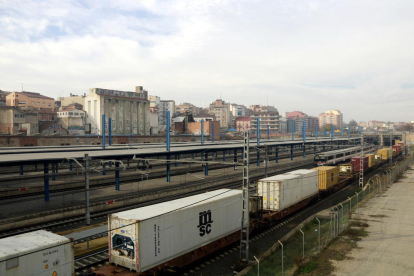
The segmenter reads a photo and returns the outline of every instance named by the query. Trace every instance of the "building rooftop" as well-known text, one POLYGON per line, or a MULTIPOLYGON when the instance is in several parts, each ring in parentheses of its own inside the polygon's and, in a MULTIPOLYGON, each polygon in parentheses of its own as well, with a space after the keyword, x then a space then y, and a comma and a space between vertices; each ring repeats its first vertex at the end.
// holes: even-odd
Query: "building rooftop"
POLYGON ((53 100, 55 99, 47 96, 41 95, 40 93, 24 91, 22 92, 14 92, 16 93, 30 97, 40 98, 53 100))

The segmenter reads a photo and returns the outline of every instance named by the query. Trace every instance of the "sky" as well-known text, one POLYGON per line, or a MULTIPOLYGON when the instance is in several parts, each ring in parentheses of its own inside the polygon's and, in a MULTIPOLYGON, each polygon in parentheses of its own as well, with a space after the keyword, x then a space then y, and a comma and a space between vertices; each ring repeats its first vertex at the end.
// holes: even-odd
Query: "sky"
POLYGON ((273 105, 281 112, 299 110, 313 116, 330 109, 340 110, 344 115, 344 121, 357 120, 410 121, 414 119, 414 0, 348 0, 344 1, 330 0, 265 0, 239 1, 227 0, 166 0, 162 1, 146 0, 135 1, 119 0, 50 1, 0 0, 0 91, 31 91, 54 97, 86 93, 94 87, 133 92, 135 86, 141 85, 152 94, 177 103, 188 102, 204 107, 219 98, 231 103, 273 105))

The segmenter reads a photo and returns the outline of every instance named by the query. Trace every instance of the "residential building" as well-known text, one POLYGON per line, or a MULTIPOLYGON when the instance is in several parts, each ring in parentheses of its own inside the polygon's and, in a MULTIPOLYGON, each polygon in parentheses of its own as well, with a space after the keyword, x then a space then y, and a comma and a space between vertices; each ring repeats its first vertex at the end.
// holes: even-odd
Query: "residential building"
POLYGON ((341 129, 341 128, 343 124, 343 114, 338 110, 328 110, 325 112, 320 114, 319 117, 319 127, 322 128, 326 125, 328 125, 333 124, 336 129, 341 129))
POLYGON ((248 110, 246 106, 242 105, 235 104, 231 104, 230 107, 230 112, 234 119, 235 118, 241 116, 248 116, 248 110))
POLYGON ((214 115, 203 113, 199 113, 201 114, 195 115, 192 116, 195 122, 201 122, 201 120, 208 121, 216 121, 216 116, 214 115))
POLYGON ((75 103, 70 105, 73 107, 66 109, 57 112, 57 124, 59 124, 63 128, 68 130, 68 134, 71 135, 84 135, 85 133, 86 113, 82 110, 76 109, 75 105, 79 103, 75 103))
POLYGON ((4 91, 0 90, 0 106, 5 106, 6 104, 6 96, 10 94, 11 92, 4 91))
POLYGON ((240 132, 241 132, 252 129, 251 128, 251 120, 250 116, 239 116, 241 117, 237 117, 235 121, 235 129, 240 132))
POLYGON ((279 113, 278 111, 268 112, 258 112, 252 111, 250 115, 251 122, 250 123, 251 133, 253 134, 257 134, 257 119, 260 118, 260 132, 262 135, 267 133, 267 129, 269 124, 270 134, 280 133, 279 132, 279 113))
POLYGON ((196 115, 200 113, 200 108, 190 103, 184 102, 186 103, 179 104, 181 105, 176 105, 176 112, 183 114, 186 113, 190 113, 194 115, 196 115))
POLYGON ((57 101, 60 101, 60 105, 62 108, 60 109, 67 109, 66 107, 72 104, 78 104, 84 106, 85 104, 86 93, 83 94, 85 95, 75 95, 71 93, 69 97, 61 97, 57 98, 57 101))
POLYGON ((294 128, 295 132, 300 133, 302 132, 302 129, 305 122, 307 132, 315 132, 316 130, 316 126, 318 125, 319 119, 316 117, 310 116, 300 111, 294 111, 292 112, 286 112, 285 114, 287 125, 287 131, 290 132, 292 131, 292 121, 294 124, 294 128))
MULTIPOLYGON (((157 125, 160 125, 161 117, 161 112, 162 110, 160 104, 161 106, 161 99, 159 96, 155 96, 149 95, 148 98, 150 102, 150 109, 152 113, 156 113, 157 115, 157 125)), ((154 121, 153 123, 155 123, 154 121)))
POLYGON ((282 133, 287 133, 288 131, 287 118, 285 117, 280 117, 279 120, 279 132, 282 133))
POLYGON ((112 134, 129 134, 150 135, 150 123, 149 119, 150 111, 150 103, 148 99, 148 91, 144 90, 142 86, 137 86, 135 92, 113 90, 97 88, 91 88, 88 95, 86 96, 84 109, 87 114, 87 123, 91 123, 91 130, 92 134, 102 134, 102 115, 105 114, 105 129, 108 133, 108 126, 109 118, 111 118, 112 124, 112 134))
POLYGON ((54 108, 55 104, 55 100, 53 98, 42 95, 40 93, 30 92, 25 91, 23 92, 12 92, 6 96, 6 105, 9 106, 29 107, 33 107, 40 108, 38 107, 47 108, 54 108))
POLYGON ((227 103, 221 99, 217 99, 217 100, 211 103, 209 107, 209 114, 215 115, 216 119, 220 122, 221 131, 226 133, 227 129, 231 126, 231 121, 230 104, 227 103))
POLYGON ((29 136, 38 132, 38 112, 31 110, 23 110, 17 107, 11 106, 0 106, 0 133, 5 134, 12 134, 25 133, 29 136))
POLYGON ((160 118, 160 125, 166 125, 166 117, 167 119, 166 112, 169 111, 170 111, 170 118, 172 118, 172 117, 175 112, 175 101, 173 100, 161 100, 160 103, 160 112, 159 110, 160 118))

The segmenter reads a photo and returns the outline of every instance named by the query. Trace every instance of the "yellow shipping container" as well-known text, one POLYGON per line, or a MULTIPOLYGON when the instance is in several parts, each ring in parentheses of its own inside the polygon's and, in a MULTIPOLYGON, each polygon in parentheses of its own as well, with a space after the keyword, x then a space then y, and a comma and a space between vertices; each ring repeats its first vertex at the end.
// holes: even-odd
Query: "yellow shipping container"
POLYGON ((380 157, 384 160, 388 159, 389 158, 390 158, 392 151, 392 149, 388 148, 384 148, 379 150, 378 149, 377 154, 382 156, 380 157))
POLYGON ((321 191, 327 190, 338 183, 338 176, 339 172, 338 167, 328 166, 319 166, 321 167, 316 167, 311 170, 318 170, 319 172, 319 178, 318 176, 319 182, 319 190, 323 190, 321 191))
POLYGON ((369 168, 370 168, 376 164, 375 161, 375 154, 366 154, 365 156, 369 157, 368 158, 368 164, 369 168))

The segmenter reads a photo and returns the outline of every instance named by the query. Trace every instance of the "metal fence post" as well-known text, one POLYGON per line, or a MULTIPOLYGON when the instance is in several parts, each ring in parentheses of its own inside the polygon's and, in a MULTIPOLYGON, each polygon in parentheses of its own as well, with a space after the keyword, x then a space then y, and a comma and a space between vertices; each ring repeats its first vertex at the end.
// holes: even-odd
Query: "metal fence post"
POLYGON ((300 231, 302 233, 303 239, 303 243, 302 254, 304 260, 305 257, 305 236, 303 231, 302 230, 301 228, 300 231))
POLYGON ((259 276, 260 274, 260 270, 259 266, 260 268, 260 263, 258 259, 254 256, 254 257, 258 264, 258 270, 257 275, 259 276))
POLYGON ((318 232, 319 236, 318 234, 319 238, 319 253, 321 250, 321 239, 320 228, 320 224, 321 224, 319 219, 317 217, 316 219, 318 222, 319 227, 318 225, 318 230, 319 234, 318 232))
POLYGON ((352 215, 352 199, 349 197, 348 196, 350 207, 350 212, 352 215))
POLYGON ((342 227, 341 228, 343 232, 344 229, 344 221, 343 217, 344 219, 343 215, 344 211, 344 207, 341 202, 340 204, 339 202, 339 204, 342 208, 342 218, 341 216, 342 227))
POLYGON ((359 217, 359 201, 358 194, 359 193, 355 192, 357 196, 357 206, 356 204, 357 210, 357 214, 359 217))
POLYGON ((280 241, 279 239, 278 241, 281 246, 282 254, 281 253, 282 268, 282 276, 284 276, 284 250, 283 245, 280 241))

